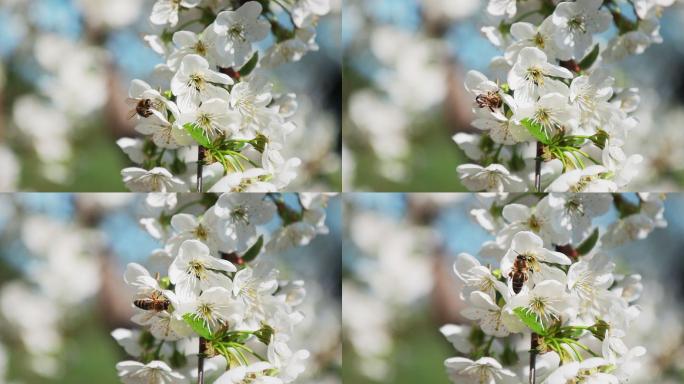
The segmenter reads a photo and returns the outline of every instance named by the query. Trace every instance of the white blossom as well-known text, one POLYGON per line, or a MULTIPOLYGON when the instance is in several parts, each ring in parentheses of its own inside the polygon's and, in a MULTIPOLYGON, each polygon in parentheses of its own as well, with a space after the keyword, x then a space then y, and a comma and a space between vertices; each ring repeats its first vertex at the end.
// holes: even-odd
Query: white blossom
POLYGON ((218 53, 229 66, 241 66, 249 60, 253 51, 252 44, 264 39, 268 34, 270 26, 266 20, 260 19, 262 8, 261 4, 256 1, 248 1, 235 11, 224 11, 218 14, 214 23, 214 32, 218 35, 216 45, 218 53))
POLYGON ((146 365, 135 361, 124 361, 117 364, 118 374, 123 383, 128 384, 181 384, 185 382, 185 377, 181 374, 172 370, 167 364, 161 361, 153 361, 146 365))
POLYGON ((573 77, 570 71, 562 67, 548 63, 546 54, 537 48, 533 47, 526 47, 521 50, 516 61, 508 75, 508 83, 511 88, 516 91, 514 96, 516 101, 525 102, 533 101, 539 96, 554 92, 564 93, 563 89, 568 87, 560 81, 553 78, 571 78, 573 77))
POLYGON ((511 174, 502 164, 494 164, 484 167, 474 164, 465 164, 458 166, 457 170, 460 175, 462 183, 471 190, 481 191, 502 192, 505 190, 512 191, 524 191, 526 187, 523 181, 518 177, 511 174))
POLYGON ((192 8, 198 6, 202 0, 157 0, 153 7, 151 16, 150 17, 150 21, 154 24, 162 25, 167 24, 174 26, 178 23, 179 17, 179 12, 181 7, 192 8))
POLYGON ((176 288, 182 297, 192 297, 196 296, 203 290, 214 286, 218 286, 227 289, 232 289, 232 282, 229 277, 220 272, 236 272, 235 266, 228 261, 217 258, 211 255, 208 247, 199 241, 195 240, 187 240, 181 244, 177 257, 169 268, 169 279, 177 286, 176 288))
POLYGON ((205 58, 195 54, 190 54, 183 58, 179 67, 171 82, 171 90, 178 98, 177 103, 181 112, 187 112, 192 111, 198 108, 201 102, 207 101, 215 98, 227 100, 229 96, 228 90, 214 84, 225 85, 233 84, 233 80, 227 75, 215 71, 209 68, 209 64, 205 58))
POLYGON ((593 38, 593 34, 602 32, 609 28, 612 18, 609 11, 602 8, 603 0, 579 0, 572 3, 568 2, 559 4, 554 11, 552 18, 553 24, 558 28, 556 41, 561 47, 569 49, 577 59, 581 59, 592 44, 593 38))
POLYGON ((481 383, 492 384, 499 383, 514 382, 516 377, 515 373, 508 369, 503 368, 499 362, 490 357, 483 357, 475 361, 461 357, 451 357, 444 362, 447 369, 449 377, 454 384, 461 383, 481 383))

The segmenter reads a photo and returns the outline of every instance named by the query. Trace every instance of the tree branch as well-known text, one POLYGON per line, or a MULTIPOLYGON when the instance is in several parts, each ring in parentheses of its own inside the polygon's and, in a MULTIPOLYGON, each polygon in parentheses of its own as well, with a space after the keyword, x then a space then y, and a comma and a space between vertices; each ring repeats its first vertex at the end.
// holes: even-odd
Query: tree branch
POLYGON ((203 188, 203 176, 202 178, 203 169, 205 154, 205 149, 202 145, 198 145, 198 151, 197 174, 197 192, 202 192, 203 188))
POLYGON ((533 332, 531 335, 530 364, 529 362, 529 384, 536 384, 536 359, 538 344, 539 346, 538 334, 533 332))
POLYGON ((536 192, 542 192, 541 187, 541 169, 543 150, 543 144, 538 141, 536 146, 535 169, 535 188, 536 192))
POLYGON ((204 384, 204 356, 206 352, 206 341, 204 338, 200 337, 199 342, 198 365, 198 379, 197 383, 200 384, 204 384))

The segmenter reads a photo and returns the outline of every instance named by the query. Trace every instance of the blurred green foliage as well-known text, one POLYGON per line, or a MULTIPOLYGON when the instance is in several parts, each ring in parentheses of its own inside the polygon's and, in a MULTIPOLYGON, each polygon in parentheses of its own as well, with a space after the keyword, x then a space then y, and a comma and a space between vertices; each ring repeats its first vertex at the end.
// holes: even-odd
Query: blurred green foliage
MULTIPOLYGON (((121 169, 125 168, 130 163, 124 154, 116 144, 117 138, 113 136, 107 128, 107 124, 100 116, 83 121, 81 126, 76 126, 72 134, 72 157, 68 165, 73 173, 72 177, 62 184, 53 182, 45 177, 33 145, 27 138, 19 135, 14 124, 11 112, 15 101, 23 95, 32 93, 38 94, 35 86, 27 81, 24 76, 20 75, 15 67, 20 63, 11 61, 8 65, 8 73, 6 86, 3 90, 1 110, 5 112, 5 124, 12 127, 5 127, 4 135, 20 161, 21 170, 18 188, 22 190, 32 191, 75 192, 81 191, 94 192, 103 192, 126 191, 120 175, 121 169)), ((51 127, 44 127, 47 131, 51 127)))
POLYGON ((57 358, 60 365, 60 375, 53 379, 47 379, 39 376, 28 368, 29 362, 23 359, 19 348, 10 351, 10 356, 8 376, 10 381, 15 380, 24 384, 90 384, 94 383, 103 384, 120 384, 116 371, 115 364, 124 358, 123 349, 118 346, 103 325, 103 320, 91 312, 88 312, 75 321, 69 324, 65 336, 63 352, 57 358))
POLYGON ((394 348, 388 359, 389 375, 385 382, 369 379, 361 374, 359 368, 359 356, 353 352, 353 347, 345 342, 343 356, 343 379, 344 383, 365 384, 378 384, 382 383, 405 384, 427 383, 432 384, 448 384, 449 382, 443 363, 446 358, 457 355, 455 351, 439 332, 439 327, 431 317, 424 315, 430 312, 422 308, 417 308, 411 318, 396 328, 393 333, 394 348))
POLYGON ((73 191, 104 192, 122 192, 126 191, 120 175, 122 169, 129 166, 123 154, 115 142, 116 138, 111 137, 107 134, 103 134, 102 129, 96 124, 80 130, 78 136, 74 142, 73 155, 71 166, 74 171, 74 178, 65 184, 55 183, 45 179, 37 162, 23 158, 22 169, 20 184, 21 189, 41 191, 68 192, 73 191))
MULTIPOLYGON (((390 180, 380 173, 377 158, 368 142, 353 124, 346 113, 343 122, 343 132, 345 144, 353 153, 356 165, 354 177, 354 184, 357 189, 380 191, 423 192, 454 192, 467 191, 460 182, 456 170, 457 165, 468 161, 465 155, 451 139, 452 134, 445 121, 444 111, 440 108, 435 108, 430 114, 417 118, 409 130, 408 135, 411 151, 409 157, 403 160, 406 165, 406 177, 401 180, 390 180)), ((355 92, 372 85, 367 78, 346 63, 343 69, 343 111, 348 110, 350 96, 355 92)))

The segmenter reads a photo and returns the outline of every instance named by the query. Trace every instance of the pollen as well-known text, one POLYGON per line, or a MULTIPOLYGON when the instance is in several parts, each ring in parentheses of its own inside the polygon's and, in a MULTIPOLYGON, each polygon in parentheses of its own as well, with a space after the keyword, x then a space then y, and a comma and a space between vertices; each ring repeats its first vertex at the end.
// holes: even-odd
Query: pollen
POLYGON ((202 303, 197 307, 197 311, 200 315, 202 317, 210 321, 213 317, 214 308, 213 304, 209 303, 202 303))
POLYGON ((231 213, 231 218, 234 223, 243 222, 241 223, 249 224, 249 220, 248 211, 246 207, 242 206, 238 207, 236 207, 231 213))
POLYGON ((541 68, 536 66, 534 66, 527 69, 527 79, 532 81, 535 85, 539 86, 543 85, 544 81, 544 74, 541 68))
POLYGON ((574 31, 576 30, 582 32, 582 33, 586 33, 586 28, 585 24, 584 19, 583 17, 578 15, 568 21, 568 25, 567 23, 569 29, 574 31))
POLYGON ((540 317, 545 318, 547 317, 547 303, 545 298, 540 296, 534 296, 530 301, 529 308, 540 317))
POLYGON ((241 24, 236 24, 229 29, 227 33, 233 40, 246 41, 245 32, 244 26, 240 25, 241 24))
POLYGON ((206 240, 208 237, 208 230, 201 224, 200 224, 195 228, 194 233, 194 235, 200 240, 206 240))
POLYGON ((205 279, 206 275, 206 269, 204 263, 198 260, 193 260, 188 263, 188 266, 186 272, 193 275, 198 279, 201 280, 205 279))
POLYGON ((529 219, 527 224, 530 229, 535 232, 539 232, 541 228, 541 223, 535 215, 531 215, 529 219))
POLYGON ((190 75, 189 78, 188 86, 193 87, 197 90, 199 91, 205 88, 206 82, 204 78, 201 74, 197 73, 190 75))
POLYGON ((206 56, 207 52, 207 48, 206 44, 202 41, 201 40, 197 42, 197 43, 193 48, 196 53, 202 56, 206 56))
POLYGON ((551 122, 551 115, 549 110, 545 108, 540 108, 535 111, 534 118, 536 121, 545 126, 550 124, 551 122))
POLYGON ((199 113, 197 120, 199 125, 200 125, 203 127, 207 127, 211 125, 211 116, 205 113, 201 113, 200 115, 199 113))
POLYGON ((580 192, 584 191, 589 184, 594 180, 594 177, 590 176, 582 176, 577 183, 572 186, 571 189, 572 192, 580 192))

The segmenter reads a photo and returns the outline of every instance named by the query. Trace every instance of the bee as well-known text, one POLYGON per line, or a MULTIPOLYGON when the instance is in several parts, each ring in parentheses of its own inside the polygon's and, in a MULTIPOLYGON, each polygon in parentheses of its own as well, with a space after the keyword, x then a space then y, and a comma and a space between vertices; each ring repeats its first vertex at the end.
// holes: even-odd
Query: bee
POLYGON ((485 107, 489 108, 492 113, 495 108, 500 108, 502 105, 502 99, 498 92, 494 91, 489 91, 485 94, 481 94, 477 96, 475 100, 480 109, 485 107))
POLYGON ((162 296, 161 292, 153 292, 150 297, 136 300, 132 303, 137 307, 144 310, 159 312, 166 310, 168 310, 170 303, 171 302, 162 296))
POLYGON ((517 294, 521 291, 524 284, 529 278, 529 274, 532 272, 529 267, 527 263, 531 260, 526 255, 518 254, 513 264, 512 270, 508 273, 512 281, 512 287, 515 294, 517 294))
POLYGON ((135 108, 130 111, 128 118, 130 119, 137 115, 138 115, 144 118, 148 118, 153 114, 152 109, 155 105, 151 99, 128 99, 128 101, 135 104, 135 108))

